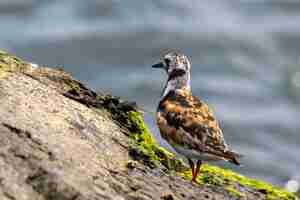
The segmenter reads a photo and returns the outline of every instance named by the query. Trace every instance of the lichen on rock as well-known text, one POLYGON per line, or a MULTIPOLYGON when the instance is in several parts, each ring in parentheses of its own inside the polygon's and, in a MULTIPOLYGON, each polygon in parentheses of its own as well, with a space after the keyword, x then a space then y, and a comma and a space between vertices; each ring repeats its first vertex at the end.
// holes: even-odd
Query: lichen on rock
POLYGON ((152 167, 156 166, 161 164, 169 170, 174 170, 178 171, 181 170, 186 169, 186 167, 181 160, 175 158, 175 155, 159 145, 154 138, 147 127, 144 122, 143 117, 138 111, 132 111, 127 114, 134 129, 130 131, 131 133, 130 137, 133 138, 134 142, 129 152, 131 156, 139 160, 147 161, 152 167), (142 156, 142 159, 138 158, 138 157, 142 156))
MULTIPOLYGON (((289 200, 296 199, 295 195, 285 190, 264 182, 259 180, 249 178, 236 173, 230 170, 226 170, 218 167, 206 164, 201 167, 201 176, 197 179, 199 183, 204 184, 226 187, 229 192, 238 196, 246 196, 243 192, 246 188, 250 188, 261 193, 265 194, 267 199, 282 199, 289 200)), ((192 177, 190 171, 185 171, 182 175, 188 179, 192 177)))
POLYGON ((18 72, 23 72, 29 69, 31 65, 23 61, 15 56, 13 56, 4 51, 0 50, 0 78, 4 78, 9 72, 20 71, 18 72))

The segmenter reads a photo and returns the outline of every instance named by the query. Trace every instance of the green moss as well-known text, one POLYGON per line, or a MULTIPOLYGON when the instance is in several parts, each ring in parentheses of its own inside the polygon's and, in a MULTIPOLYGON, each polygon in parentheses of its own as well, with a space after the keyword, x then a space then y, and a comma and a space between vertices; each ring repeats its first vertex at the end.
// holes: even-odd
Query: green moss
POLYGON ((226 189, 229 193, 235 196, 240 197, 245 197, 245 194, 237 190, 237 189, 232 186, 228 186, 226 189))
POLYGON ((19 71, 21 72, 26 70, 30 65, 18 58, 14 56, 9 54, 6 52, 0 50, 0 78, 3 78, 7 76, 9 72, 15 71, 19 71))
MULTIPOLYGON (((243 186, 252 188, 266 195, 268 199, 277 199, 292 200, 296 200, 297 198, 295 195, 283 189, 274 186, 265 182, 245 177, 234 172, 229 170, 225 170, 218 167, 212 166, 206 164, 201 167, 201 175, 197 179, 198 182, 202 184, 207 184, 219 186, 228 186, 230 191, 234 191, 232 189, 232 185, 240 186, 236 188, 243 187, 243 186)), ((191 178, 191 174, 190 169, 181 174, 186 178, 190 180, 191 178)), ((235 192, 240 192, 237 188, 235 192)))
POLYGON ((134 146, 139 148, 142 152, 143 153, 148 156, 150 161, 156 163, 154 164, 159 164, 156 162, 160 162, 164 157, 173 157, 173 154, 170 153, 165 150, 159 146, 153 137, 148 128, 145 124, 141 114, 137 112, 131 111, 128 114, 129 119, 134 127, 134 132, 131 132, 131 133, 130 137, 135 141, 135 145, 134 146))
MULTIPOLYGON (((54 81, 58 82, 62 84, 62 89, 67 92, 72 91, 78 94, 84 93, 87 89, 83 84, 78 81, 75 80, 68 76, 65 77, 64 75, 59 75, 54 78, 59 79, 54 81)), ((49 77, 49 78, 53 80, 53 77, 49 77)), ((61 72, 64 73, 65 75, 65 72, 61 72)))
POLYGON ((132 148, 136 149, 136 148, 144 155, 144 159, 146 159, 146 162, 150 163, 150 164, 155 166, 159 164, 161 164, 169 169, 176 170, 186 169, 184 164, 182 160, 178 159, 176 159, 174 154, 169 152, 158 144, 148 128, 145 124, 143 118, 143 116, 138 112, 130 111, 128 114, 130 122, 135 128, 131 130, 131 134, 130 136, 135 142, 132 148))

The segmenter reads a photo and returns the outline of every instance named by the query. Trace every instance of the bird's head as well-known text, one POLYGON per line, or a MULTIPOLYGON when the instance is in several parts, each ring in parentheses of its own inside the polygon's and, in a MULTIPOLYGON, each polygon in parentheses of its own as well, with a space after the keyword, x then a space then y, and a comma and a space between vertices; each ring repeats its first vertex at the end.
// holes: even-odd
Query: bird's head
POLYGON ((183 54, 177 51, 175 51, 173 50, 163 54, 159 63, 153 65, 152 67, 155 68, 161 68, 165 69, 165 70, 169 76, 176 76, 185 74, 189 74, 191 66, 189 61, 187 57, 183 54))

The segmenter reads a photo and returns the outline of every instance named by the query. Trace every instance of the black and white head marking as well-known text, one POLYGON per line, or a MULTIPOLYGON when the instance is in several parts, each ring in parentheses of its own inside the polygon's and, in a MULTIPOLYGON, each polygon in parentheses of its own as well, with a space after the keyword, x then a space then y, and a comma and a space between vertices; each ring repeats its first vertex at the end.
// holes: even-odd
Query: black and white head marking
POLYGON ((171 51, 163 55, 161 59, 163 61, 167 74, 168 72, 169 77, 172 76, 176 76, 176 74, 180 75, 183 73, 190 73, 190 70, 191 66, 189 61, 187 57, 183 54, 179 52, 175 51, 171 51))
POLYGON ((186 89, 190 90, 190 75, 191 65, 187 57, 183 54, 177 51, 172 51, 165 53, 161 58, 161 62, 158 63, 152 66, 155 68, 164 68, 168 75, 168 79, 162 94, 162 98, 163 98, 171 91, 175 91, 179 89, 186 89))

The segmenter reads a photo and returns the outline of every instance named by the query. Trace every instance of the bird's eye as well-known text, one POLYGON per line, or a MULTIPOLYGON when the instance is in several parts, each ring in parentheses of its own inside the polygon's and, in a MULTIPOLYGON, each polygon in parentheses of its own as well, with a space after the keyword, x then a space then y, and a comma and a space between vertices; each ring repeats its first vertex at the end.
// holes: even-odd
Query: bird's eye
POLYGON ((165 59, 164 60, 167 66, 169 66, 169 65, 171 61, 171 60, 167 58, 165 59))

